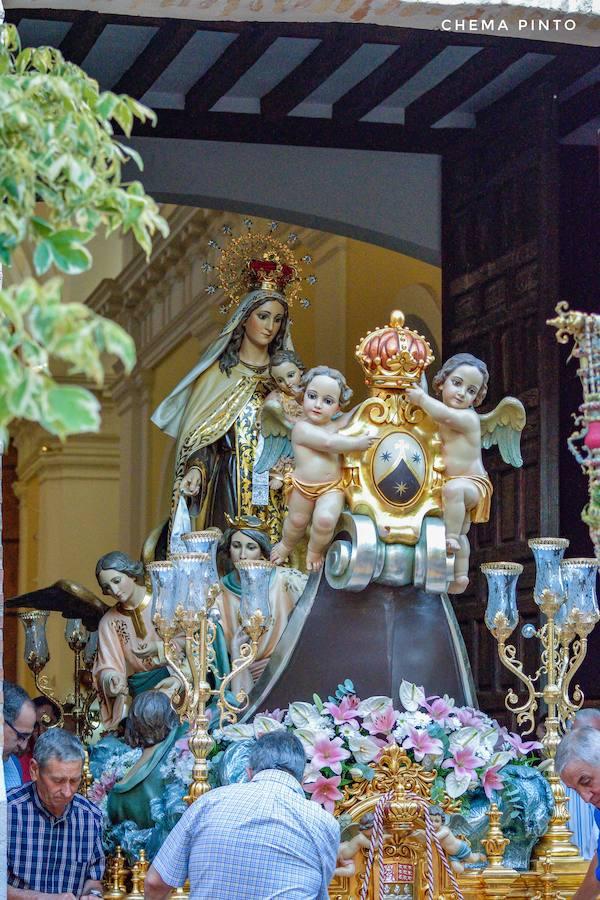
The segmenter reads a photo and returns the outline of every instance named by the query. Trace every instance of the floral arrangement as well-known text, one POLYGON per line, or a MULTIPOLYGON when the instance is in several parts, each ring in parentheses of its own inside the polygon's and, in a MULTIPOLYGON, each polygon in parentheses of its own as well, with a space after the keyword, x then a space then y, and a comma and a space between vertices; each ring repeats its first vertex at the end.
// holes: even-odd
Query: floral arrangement
MULTIPOLYGON (((115 747, 112 751, 107 754, 102 764, 88 791, 87 797, 100 808, 106 819, 108 796, 114 786, 138 760, 142 753, 141 748, 131 749, 127 751, 115 747)), ((93 767, 92 774, 96 772, 93 767)))
POLYGON ((399 693, 402 710, 395 709, 391 697, 377 696, 362 700, 356 695, 352 682, 347 679, 325 703, 315 694, 312 702, 294 702, 286 709, 256 715, 252 723, 228 725, 215 735, 219 741, 227 743, 257 737, 274 730, 286 728, 296 734, 304 746, 308 760, 304 775, 304 789, 311 798, 330 812, 343 797, 342 788, 353 781, 373 778, 375 765, 386 748, 396 746, 403 748, 410 758, 437 774, 431 793, 432 801, 439 804, 445 795, 468 802, 468 792, 481 787, 490 801, 503 787, 503 768, 510 763, 528 764, 534 761, 531 752, 542 747, 540 742, 523 740, 477 709, 459 706, 448 696, 426 696, 422 687, 403 680, 399 693))

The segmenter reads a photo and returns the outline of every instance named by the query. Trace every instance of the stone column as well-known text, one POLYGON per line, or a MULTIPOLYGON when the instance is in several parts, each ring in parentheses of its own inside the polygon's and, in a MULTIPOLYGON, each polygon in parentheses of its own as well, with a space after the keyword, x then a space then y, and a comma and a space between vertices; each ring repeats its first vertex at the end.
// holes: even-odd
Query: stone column
MULTIPOLYGON (((19 593, 45 587, 62 578, 79 582, 99 595, 94 573, 96 562, 100 555, 119 546, 119 433, 114 404, 106 393, 102 398, 102 428, 100 434, 87 434, 70 437, 64 443, 48 436, 34 423, 25 423, 17 430, 18 472, 17 495, 19 499, 20 533, 23 539, 19 576, 19 593)), ((60 699, 72 688, 71 654, 64 641, 65 620, 57 613, 51 613, 47 631, 51 657, 45 673, 60 699)), ((34 689, 23 656, 23 636, 20 632, 17 661, 19 682, 30 690, 34 689)))
POLYGON ((114 387, 113 396, 119 420, 120 441, 119 486, 119 528, 118 547, 135 558, 140 555, 142 544, 153 524, 149 522, 149 507, 146 487, 149 468, 149 440, 150 416, 152 412, 152 372, 138 368, 132 375, 114 387))

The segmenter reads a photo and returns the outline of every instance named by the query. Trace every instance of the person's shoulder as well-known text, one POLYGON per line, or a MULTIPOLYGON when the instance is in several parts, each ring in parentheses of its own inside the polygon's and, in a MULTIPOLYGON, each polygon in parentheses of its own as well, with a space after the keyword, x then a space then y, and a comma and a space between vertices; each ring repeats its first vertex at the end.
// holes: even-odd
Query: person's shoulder
POLYGON ((335 832, 339 837, 339 824, 336 818, 319 804, 312 800, 305 798, 305 806, 306 816, 326 830, 335 832))
POLYGON ((87 814, 100 823, 102 820, 102 811, 98 806, 87 798, 80 794, 76 794, 72 799, 73 808, 87 814))
POLYGON ((9 809, 15 809, 32 801, 33 789, 33 782, 28 782, 10 789, 7 793, 7 802, 9 809))

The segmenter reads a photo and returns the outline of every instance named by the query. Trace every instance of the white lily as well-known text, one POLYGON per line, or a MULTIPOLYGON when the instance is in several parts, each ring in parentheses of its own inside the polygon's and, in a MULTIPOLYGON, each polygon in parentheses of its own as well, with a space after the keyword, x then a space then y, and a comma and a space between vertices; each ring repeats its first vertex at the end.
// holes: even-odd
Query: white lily
POLYGON ((418 687, 416 684, 403 680, 400 686, 399 693, 400 700, 405 709, 411 712, 416 711, 421 703, 425 700, 425 693, 423 687, 418 687))

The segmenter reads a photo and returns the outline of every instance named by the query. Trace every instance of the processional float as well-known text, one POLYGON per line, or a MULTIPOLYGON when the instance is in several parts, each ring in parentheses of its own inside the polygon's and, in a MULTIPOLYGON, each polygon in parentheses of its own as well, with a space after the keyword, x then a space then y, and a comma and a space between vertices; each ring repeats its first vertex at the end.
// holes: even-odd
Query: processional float
MULTIPOLYGON (((344 461, 347 507, 325 562, 324 580, 312 575, 269 664, 250 695, 229 692, 233 675, 252 664, 260 635, 269 626, 270 612, 265 584, 272 567, 267 561, 239 567, 243 588, 239 616, 248 637, 230 671, 216 684, 207 677, 213 658, 216 534, 209 531, 184 535, 187 550, 148 567, 153 587, 154 620, 180 685, 173 698, 174 707, 191 728, 190 748, 196 757, 190 801, 209 789, 207 758, 214 746, 205 709, 214 699, 220 724, 249 721, 255 711, 308 694, 296 673, 306 669, 307 649, 338 669, 319 673, 333 685, 342 665, 361 666, 359 645, 375 637, 368 629, 374 618, 386 629, 386 652, 374 652, 378 692, 395 696, 402 677, 393 664, 404 649, 410 661, 416 626, 428 629, 424 646, 431 647, 437 619, 453 625, 453 615, 444 595, 454 576, 454 558, 448 553, 443 518, 444 467, 436 424, 408 401, 406 390, 421 380, 433 354, 425 339, 405 327, 402 314, 394 311, 388 327, 369 333, 356 348, 372 394, 358 409, 348 431, 375 424, 380 428, 374 449, 362 458, 350 455, 344 461), (346 619, 364 623, 355 655, 347 647, 337 655, 325 623, 327 615, 338 618, 344 608, 346 619), (185 671, 174 648, 184 642, 185 671), (391 474, 385 467, 387 454, 396 461, 391 474), (319 651, 318 634, 324 634, 323 654, 319 651), (410 606, 418 616, 410 622, 410 606), (406 488, 393 494, 399 482, 406 488)), ((506 897, 516 900, 571 896, 587 867, 571 841, 564 792, 552 768, 556 746, 570 718, 583 703, 582 691, 573 681, 586 655, 586 640, 599 617, 595 591, 597 559, 562 559, 568 541, 558 538, 540 538, 530 542, 537 566, 534 599, 545 619, 539 628, 525 624, 522 635, 540 642, 540 663, 534 675, 527 675, 508 640, 518 623, 516 594, 521 565, 505 562, 483 565, 489 592, 485 622, 498 644, 499 658, 525 689, 525 700, 510 690, 506 707, 531 731, 541 701, 546 709, 543 744, 553 808, 550 824, 527 869, 519 871, 504 862, 509 839, 502 833, 502 811, 493 803, 487 808, 483 833, 469 833, 469 823, 459 816, 456 800, 445 794, 437 799, 456 832, 486 853, 487 862, 461 872, 454 872, 433 836, 429 812, 436 777, 426 759, 419 763, 399 746, 385 748, 372 768, 372 777, 348 784, 335 810, 357 824, 370 812, 375 818, 370 846, 359 851, 354 874, 333 880, 332 898, 410 896, 419 900, 506 897)), ((142 859, 134 864, 132 888, 127 894, 127 866, 119 851, 109 865, 107 897, 139 897, 147 863, 142 859)), ((475 704, 458 630, 449 637, 445 652, 455 670, 455 692, 466 703, 475 704)), ((591 473, 589 520, 594 525, 595 449, 587 440, 589 455, 583 462, 591 473)), ((597 394, 588 390, 582 416, 595 421, 597 394)), ((584 354, 587 381, 597 337, 584 354)), ((578 320, 578 336, 588 333, 578 320)), ((520 429, 514 420, 507 422, 514 432, 520 429)), ((432 654, 439 664, 440 644, 432 654)))

